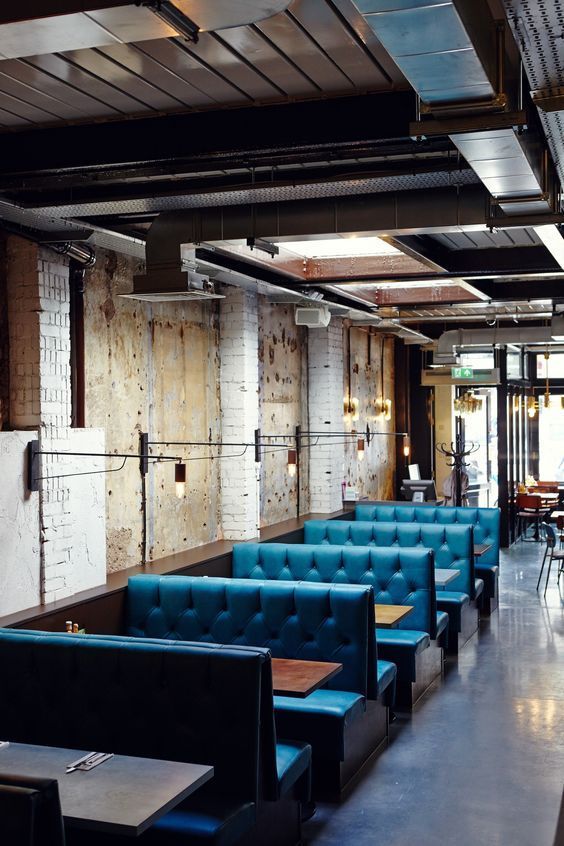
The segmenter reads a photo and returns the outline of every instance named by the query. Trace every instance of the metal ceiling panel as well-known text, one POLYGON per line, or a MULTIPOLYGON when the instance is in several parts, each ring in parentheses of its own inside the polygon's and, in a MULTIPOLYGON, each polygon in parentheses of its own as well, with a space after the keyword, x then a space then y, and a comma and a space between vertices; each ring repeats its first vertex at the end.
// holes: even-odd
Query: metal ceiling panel
POLYGON ((160 89, 152 85, 122 65, 97 50, 84 50, 67 52, 61 56, 79 68, 97 77, 113 87, 126 92, 140 103, 155 110, 178 110, 183 104, 160 89))
POLYGON ((14 80, 25 85, 33 97, 31 101, 27 95, 21 98, 34 102, 36 96, 40 98, 44 97, 62 102, 77 113, 78 119, 83 119, 89 116, 95 118, 110 116, 117 113, 108 106, 97 99, 88 95, 79 89, 69 84, 63 82, 49 73, 25 60, 8 60, 0 62, 0 90, 8 91, 4 80, 14 80))
POLYGON ((168 93, 178 105, 183 105, 187 107, 210 105, 213 101, 193 86, 135 46, 125 44, 100 48, 100 52, 132 73, 157 89, 168 93))
POLYGON ((491 231, 487 230, 461 233, 452 233, 438 234, 430 237, 450 250, 459 250, 499 248, 530 247, 541 243, 533 228, 519 228, 502 230, 502 229, 491 231))
POLYGON ((267 78, 276 79, 276 85, 289 95, 299 95, 314 94, 318 92, 317 86, 279 50, 275 49, 269 41, 258 28, 242 27, 231 29, 221 32, 221 39, 240 55, 245 56, 250 63, 267 78))
MULTIPOLYGON (((315 3, 310 0, 293 0, 290 11, 292 16, 304 30, 312 35, 320 46, 354 86, 362 88, 385 87, 389 81, 385 74, 364 45, 364 40, 355 36, 351 26, 338 15, 332 5, 315 3)), ((365 23, 351 3, 350 14, 355 19, 365 23)))
POLYGON ((240 56, 233 51, 214 34, 205 33, 200 36, 198 43, 185 47, 188 53, 226 79, 252 100, 272 100, 280 97, 281 90, 266 79, 249 64, 245 58, 240 56))
POLYGON ((249 23, 255 23, 284 11, 288 6, 291 0, 235 0, 212 0, 175 0, 175 4, 185 15, 198 24, 199 28, 206 31, 215 30, 223 30, 249 23))
MULTIPOLYGON (((521 54, 529 83, 533 91, 550 93, 564 86, 564 52, 562 39, 564 31, 564 0, 503 0, 503 4, 521 54)), ((564 185, 564 110, 546 112, 539 108, 539 115, 560 180, 564 185)))
POLYGON ((201 63, 193 56, 176 40, 160 39, 155 41, 145 42, 135 47, 147 54, 186 81, 208 98, 216 106, 220 104, 228 105, 248 103, 250 99, 226 78, 216 72, 214 68, 201 63))
POLYGON ((258 29, 264 34, 275 47, 290 58, 315 84, 320 91, 336 91, 341 92, 352 89, 352 83, 323 51, 318 47, 313 39, 315 31, 310 35, 303 30, 290 16, 285 15, 272 18, 257 25, 258 29))

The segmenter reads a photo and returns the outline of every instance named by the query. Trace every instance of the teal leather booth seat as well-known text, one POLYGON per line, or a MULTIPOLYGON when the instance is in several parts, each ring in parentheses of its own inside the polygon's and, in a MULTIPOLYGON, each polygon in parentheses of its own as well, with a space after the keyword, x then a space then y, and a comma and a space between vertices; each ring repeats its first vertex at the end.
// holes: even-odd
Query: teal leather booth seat
POLYGON ((387 737, 387 703, 394 695, 396 667, 382 660, 380 678, 377 673, 376 641, 374 635, 374 594, 371 586, 346 586, 285 583, 239 579, 139 575, 128 580, 126 632, 132 636, 267 647, 274 657, 337 662, 343 664, 343 670, 324 687, 304 698, 276 696, 274 700, 277 729, 280 735, 308 742, 313 747, 313 772, 315 792, 318 796, 338 793, 361 765, 387 737))
MULTIPOLYGON (((311 748, 301 741, 277 741, 274 717, 270 652, 266 649, 155 641, 102 635, 90 636, 0 629, 0 672, 2 679, 0 718, 4 737, 19 742, 83 749, 105 750, 126 755, 214 765, 214 778, 138 838, 138 843, 153 846, 256 844, 271 844, 273 827, 280 832, 279 844, 293 844, 300 838, 300 801, 309 799, 311 748)), ((69 830, 69 844, 125 845, 130 839, 97 834, 90 839, 86 832, 69 830)))
POLYGON ((368 503, 356 505, 354 513, 355 520, 362 521, 393 522, 438 523, 444 525, 472 525, 474 529, 474 544, 490 544, 490 549, 476 560, 475 566, 476 576, 484 581, 484 588, 480 609, 487 614, 497 607, 500 548, 500 512, 498 508, 460 507, 445 507, 430 505, 368 503))
POLYGON ((436 568, 457 570, 460 574, 448 585, 448 589, 437 591, 437 608, 447 613, 449 618, 448 650, 455 653, 478 628, 478 608, 470 604, 483 589, 483 581, 475 579, 473 545, 473 525, 444 525, 436 523, 343 521, 338 520, 305 521, 304 528, 304 543, 330 545, 396 547, 432 549, 436 568))
POLYGON ((376 629, 379 656, 397 665, 398 684, 397 697, 399 706, 410 706, 442 671, 442 646, 447 634, 448 616, 436 610, 433 555, 430 550, 369 547, 286 544, 266 543, 234 545, 232 563, 234 577, 251 579, 300 580, 308 582, 369 585, 373 588, 376 603, 413 606, 413 612, 399 624, 397 629, 376 629))

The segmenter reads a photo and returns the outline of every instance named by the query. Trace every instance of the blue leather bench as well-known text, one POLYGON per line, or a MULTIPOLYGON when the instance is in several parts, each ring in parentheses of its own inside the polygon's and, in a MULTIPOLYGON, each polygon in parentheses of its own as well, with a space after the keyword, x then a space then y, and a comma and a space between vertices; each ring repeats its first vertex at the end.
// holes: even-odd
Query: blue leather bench
POLYGON ((459 575, 448 585, 448 589, 437 591, 437 608, 449 615, 448 651, 455 653, 478 628, 478 609, 471 603, 483 588, 483 581, 475 579, 473 547, 473 526, 405 522, 399 523, 318 520, 304 523, 304 539, 306 543, 338 545, 396 547, 405 548, 424 548, 434 550, 435 568, 459 570, 459 575))
POLYGON ((432 505, 392 504, 382 503, 359 504, 355 507, 354 518, 359 521, 408 522, 424 523, 433 522, 445 525, 456 524, 471 524, 474 528, 474 544, 490 544, 490 549, 476 560, 475 565, 476 576, 483 580, 484 586, 480 607, 482 613, 489 614, 497 607, 500 548, 500 512, 498 508, 462 507, 440 507, 432 505))
MULTIPOLYGON (((212 764, 215 778, 151 827, 139 841, 150 846, 179 846, 187 842, 200 846, 229 846, 236 843, 270 844, 273 825, 281 832, 280 844, 293 844, 300 839, 300 801, 309 799, 311 748, 301 741, 277 741, 274 717, 270 653, 266 649, 157 641, 107 636, 89 636, 0 629, 0 672, 2 679, 0 714, 3 736, 15 741, 74 748, 107 750, 127 755, 212 764)), ((126 844, 129 839, 96 834, 93 844, 126 844)), ((69 843, 89 843, 85 832, 77 832, 76 839, 70 830, 69 843)))
POLYGON ((309 742, 313 749, 313 790, 317 796, 338 794, 368 757, 387 739, 387 706, 395 693, 395 666, 381 660, 378 675, 374 633, 373 590, 369 585, 359 587, 250 581, 246 579, 233 579, 174 576, 157 577, 140 575, 129 579, 127 595, 126 632, 132 636, 268 647, 274 657, 337 662, 343 665, 342 671, 323 688, 304 698, 275 696, 275 717, 279 735, 309 742))
POLYGON ((373 586, 376 603, 412 605, 415 610, 395 629, 377 629, 377 643, 379 655, 398 666, 397 702, 401 707, 411 707, 435 678, 441 674, 443 663, 442 646, 447 634, 448 616, 436 610, 433 555, 429 550, 388 548, 287 544, 246 544, 234 545, 232 563, 234 576, 253 579, 268 579, 280 581, 297 580, 320 583, 363 584, 373 586))

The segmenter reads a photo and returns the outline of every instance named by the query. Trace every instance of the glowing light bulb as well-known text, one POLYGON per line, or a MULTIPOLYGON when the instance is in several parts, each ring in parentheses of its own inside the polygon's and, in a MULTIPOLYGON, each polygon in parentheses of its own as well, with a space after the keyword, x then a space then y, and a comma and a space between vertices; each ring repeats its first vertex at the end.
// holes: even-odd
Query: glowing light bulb
POLYGON ((175 490, 177 498, 183 499, 185 495, 186 481, 186 465, 182 463, 177 463, 175 466, 175 490))
POLYGON ((410 439, 408 435, 405 435, 403 441, 403 453, 406 458, 408 458, 410 454, 411 447, 410 446, 410 439))

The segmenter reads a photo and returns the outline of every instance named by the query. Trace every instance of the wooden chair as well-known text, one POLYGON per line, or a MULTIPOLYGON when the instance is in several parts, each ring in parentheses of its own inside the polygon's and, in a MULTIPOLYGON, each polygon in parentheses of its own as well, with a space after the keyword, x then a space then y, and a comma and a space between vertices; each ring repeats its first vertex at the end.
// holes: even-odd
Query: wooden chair
POLYGON ((546 539, 546 547, 537 584, 537 590, 538 592, 547 556, 549 560, 546 581, 543 595, 545 596, 547 589, 553 560, 558 561, 558 572, 557 576, 558 582, 564 570, 564 550, 556 550, 556 534, 553 528, 550 524, 543 522, 541 527, 546 539))
POLYGON ((516 498, 518 525, 519 532, 522 540, 531 540, 538 541, 540 538, 539 530, 541 522, 547 514, 547 508, 543 506, 541 496, 537 494, 525 494, 519 493, 516 498), (533 538, 526 538, 527 527, 529 523, 535 524, 535 534, 533 538), (525 530, 523 533, 523 524, 525 524, 525 530))

